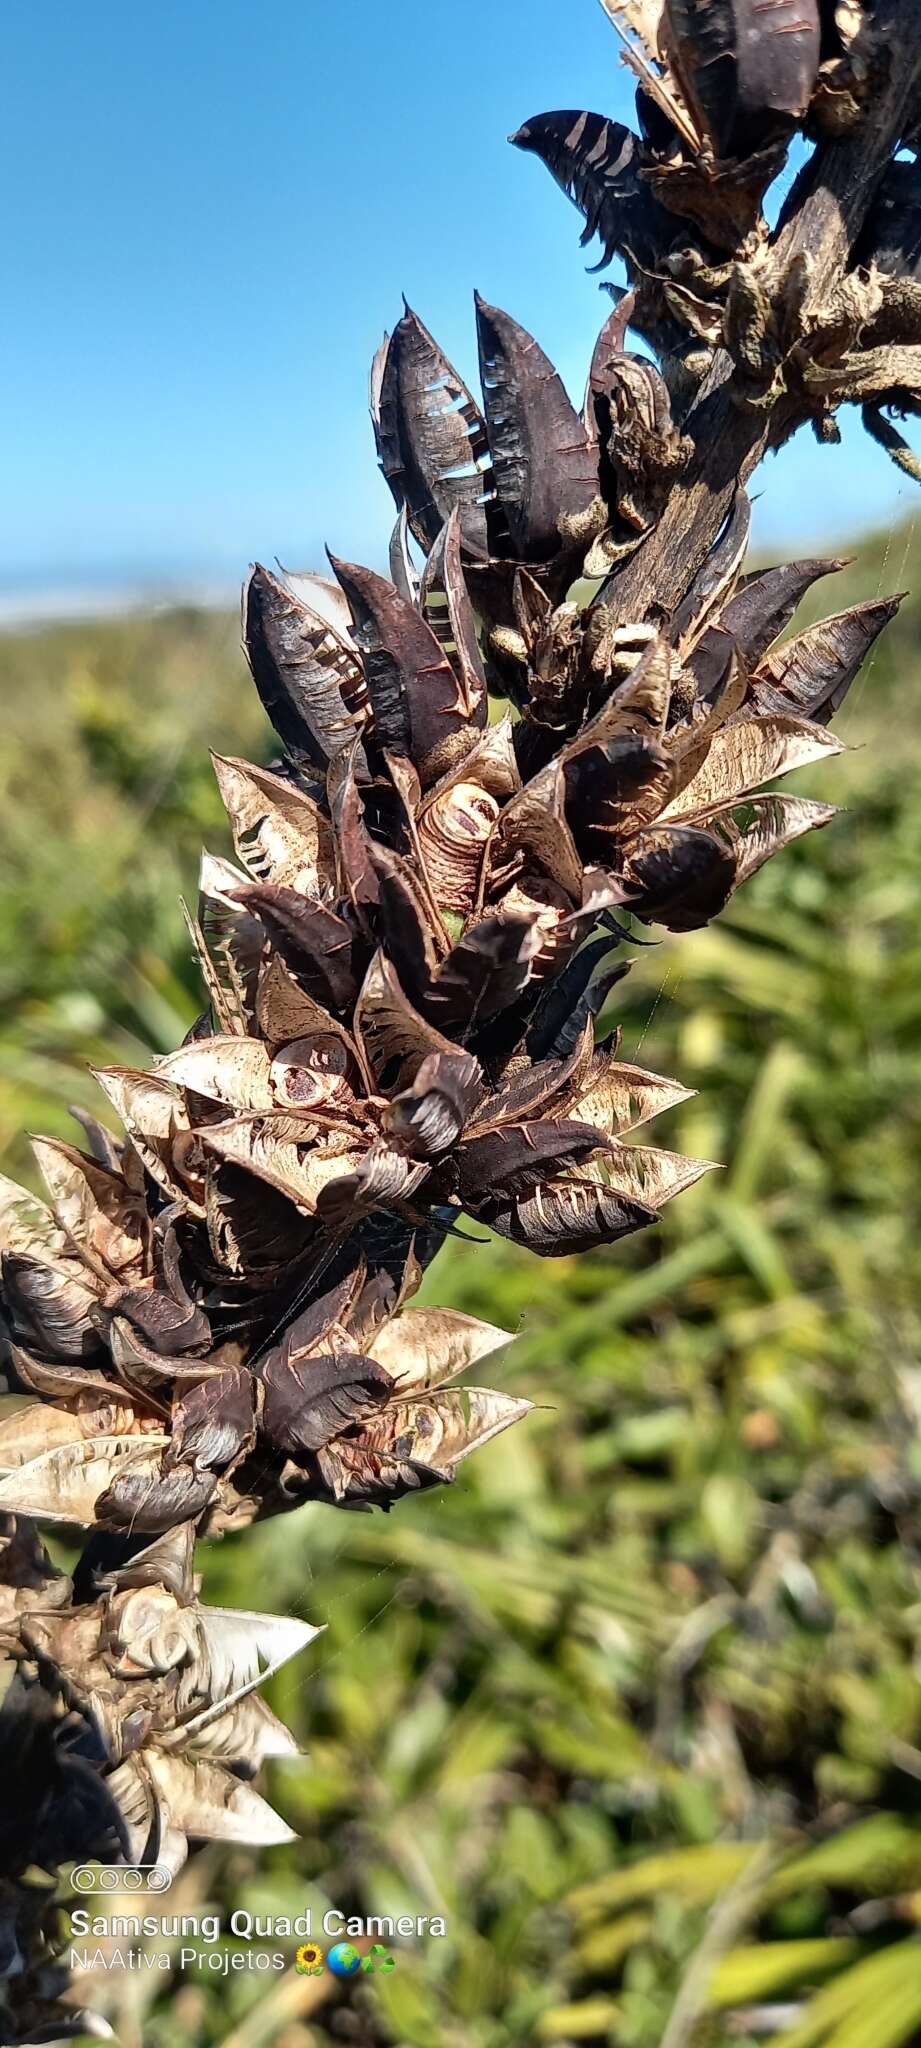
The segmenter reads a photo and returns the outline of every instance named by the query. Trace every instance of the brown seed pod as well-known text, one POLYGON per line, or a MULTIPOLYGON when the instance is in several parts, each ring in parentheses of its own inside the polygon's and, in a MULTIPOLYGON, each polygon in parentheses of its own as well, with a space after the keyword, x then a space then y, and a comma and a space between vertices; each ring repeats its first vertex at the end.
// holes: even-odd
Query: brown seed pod
POLYGON ((419 823, 419 846, 436 901, 445 909, 466 916, 476 900, 486 844, 500 813, 499 802, 476 782, 458 781, 440 795, 422 812, 419 823))

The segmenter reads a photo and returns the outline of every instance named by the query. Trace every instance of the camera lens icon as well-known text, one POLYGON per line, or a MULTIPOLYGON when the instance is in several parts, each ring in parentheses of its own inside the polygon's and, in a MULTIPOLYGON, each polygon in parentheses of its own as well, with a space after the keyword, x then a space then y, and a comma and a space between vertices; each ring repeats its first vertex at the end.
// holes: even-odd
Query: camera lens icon
POLYGON ((77 1893, 138 1893, 147 1892, 162 1894, 168 1890, 172 1882, 172 1873, 167 1866, 157 1864, 142 1866, 84 1864, 75 1867, 71 1874, 71 1886, 77 1893))

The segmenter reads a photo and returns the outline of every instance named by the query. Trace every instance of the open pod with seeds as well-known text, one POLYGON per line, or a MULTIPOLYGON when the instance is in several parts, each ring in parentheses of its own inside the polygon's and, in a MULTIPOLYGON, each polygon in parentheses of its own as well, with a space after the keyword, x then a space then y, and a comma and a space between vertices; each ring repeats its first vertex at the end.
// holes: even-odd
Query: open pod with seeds
POLYGON ((884 40, 907 0, 880 0, 877 8, 605 0, 640 78, 637 133, 585 112, 541 115, 514 138, 543 159, 629 275, 593 351, 581 410, 532 336, 510 314, 476 299, 482 400, 466 386, 418 315, 407 307, 373 364, 370 402, 380 464, 397 506, 388 577, 331 554, 329 575, 252 569, 243 596, 244 648, 281 750, 270 766, 214 756, 233 852, 204 855, 198 903, 186 913, 207 1006, 182 1047, 147 1068, 99 1072, 118 1132, 84 1118, 84 1144, 35 1142, 44 1198, 0 1182, 0 1285, 6 1401, 0 1414, 0 1609, 11 1678, 1 1720, 6 1760, 57 1788, 3 1844, 7 2039, 33 2038, 58 2019, 47 1891, 36 1902, 25 1869, 98 1853, 179 1862, 190 1838, 270 1843, 284 1830, 249 1782, 262 1757, 284 1754, 289 1741, 258 1695, 259 1677, 310 1639, 305 1623, 200 1608, 192 1543, 310 1501, 371 1512, 454 1477, 465 1457, 528 1414, 523 1394, 479 1385, 482 1365, 512 1333, 410 1300, 426 1266, 464 1216, 543 1256, 574 1256, 646 1227, 710 1165, 646 1142, 646 1126, 687 1094, 679 1083, 623 1060, 608 1011, 638 924, 682 933, 706 925, 769 857, 833 816, 830 804, 776 787, 791 770, 823 767, 840 749, 828 726, 898 599, 859 604, 791 634, 799 600, 840 563, 813 559, 747 571, 748 477, 759 454, 809 418, 825 433, 845 398, 869 405, 885 439, 889 408, 912 409, 917 374, 917 163, 919 57, 894 73, 884 40), (760 204, 798 122, 826 134, 774 232, 760 204), (54 1574, 31 1531, 33 1521, 89 1531, 74 1582, 54 1574), (656 354, 627 346, 631 326, 656 354))

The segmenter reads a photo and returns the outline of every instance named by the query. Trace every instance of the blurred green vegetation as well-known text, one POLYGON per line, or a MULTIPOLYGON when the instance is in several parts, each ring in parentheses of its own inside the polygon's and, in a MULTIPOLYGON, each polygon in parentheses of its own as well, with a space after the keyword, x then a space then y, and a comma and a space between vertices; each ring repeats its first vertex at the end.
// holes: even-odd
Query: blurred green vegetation
MULTIPOLYGON (((764 870, 714 931, 643 948, 615 1003, 625 1053, 700 1090, 654 1136, 724 1164, 648 1233, 605 1255, 541 1264, 498 1240, 446 1247, 424 1292, 522 1333, 498 1373, 539 1405, 530 1419, 465 1466, 456 1486, 371 1517, 316 1508, 201 1550, 211 1598, 304 1612, 327 1633, 269 1689, 310 1756, 275 1771, 274 1799, 302 1836, 293 1850, 194 1858, 170 1906, 446 1915, 448 1935, 404 1943, 392 1974, 355 1980, 190 1974, 165 1997, 159 1972, 108 1993, 123 2046, 281 2048, 558 2048, 578 2041, 624 2048, 712 2048, 776 2038, 787 2048, 894 2048, 921 2041, 921 1517, 921 1201, 921 716, 921 602, 907 603, 838 723, 850 753, 798 784, 849 812, 764 870)), ((29 1173, 21 1129, 67 1130, 67 1102, 94 1102, 86 1060, 134 1058, 172 1045, 200 1006, 177 897, 194 892, 198 846, 226 847, 205 749, 271 751, 227 618, 175 613, 0 638, 5 719, 0 741, 0 1146, 7 1171, 29 1173)), ((905 529, 863 548, 820 608, 921 582, 921 547, 905 529)))

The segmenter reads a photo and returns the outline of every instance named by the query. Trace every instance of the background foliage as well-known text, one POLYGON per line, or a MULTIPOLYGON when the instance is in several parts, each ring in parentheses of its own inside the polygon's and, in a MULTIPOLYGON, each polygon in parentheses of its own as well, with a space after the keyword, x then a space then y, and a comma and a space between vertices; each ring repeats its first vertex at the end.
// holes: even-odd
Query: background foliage
MULTIPOLYGON (((921 1122, 921 728, 911 694, 921 682, 921 601, 906 603, 836 727, 853 749, 809 792, 846 803, 851 813, 765 869, 713 931, 642 948, 614 1003, 626 1054, 700 1089, 654 1135, 726 1166, 668 1210, 663 1227, 605 1255, 541 1264, 501 1241, 449 1245, 426 1280, 426 1294, 521 1331, 501 1383, 540 1404, 529 1421, 483 1453, 452 1488, 370 1517, 314 1508, 205 1550, 206 1591, 225 1603, 295 1609, 328 1626, 313 1653, 275 1681, 277 1703, 311 1755, 276 1772, 275 1800, 302 1834, 294 1850, 193 1860, 170 1904, 446 1915, 449 1935, 403 1946, 394 1972, 345 1986, 307 1977, 189 1976, 164 1999, 158 1974, 109 1986, 110 2012, 124 2046, 190 2044, 466 2048, 592 2042, 627 2048, 699 2048, 778 2037, 786 2048, 890 2048, 921 2040, 921 1708, 916 1646, 921 1612, 921 1284, 918 1156, 921 1122)), ((67 1103, 99 1104, 85 1063, 137 1059, 174 1046, 200 1005, 177 899, 194 893, 198 846, 224 851, 223 818, 205 750, 271 752, 229 618, 193 610, 0 637, 0 1152, 5 1171, 30 1176, 23 1127, 71 1135, 67 1103)), ((833 603, 921 582, 921 549, 908 529, 861 548, 833 603)))

